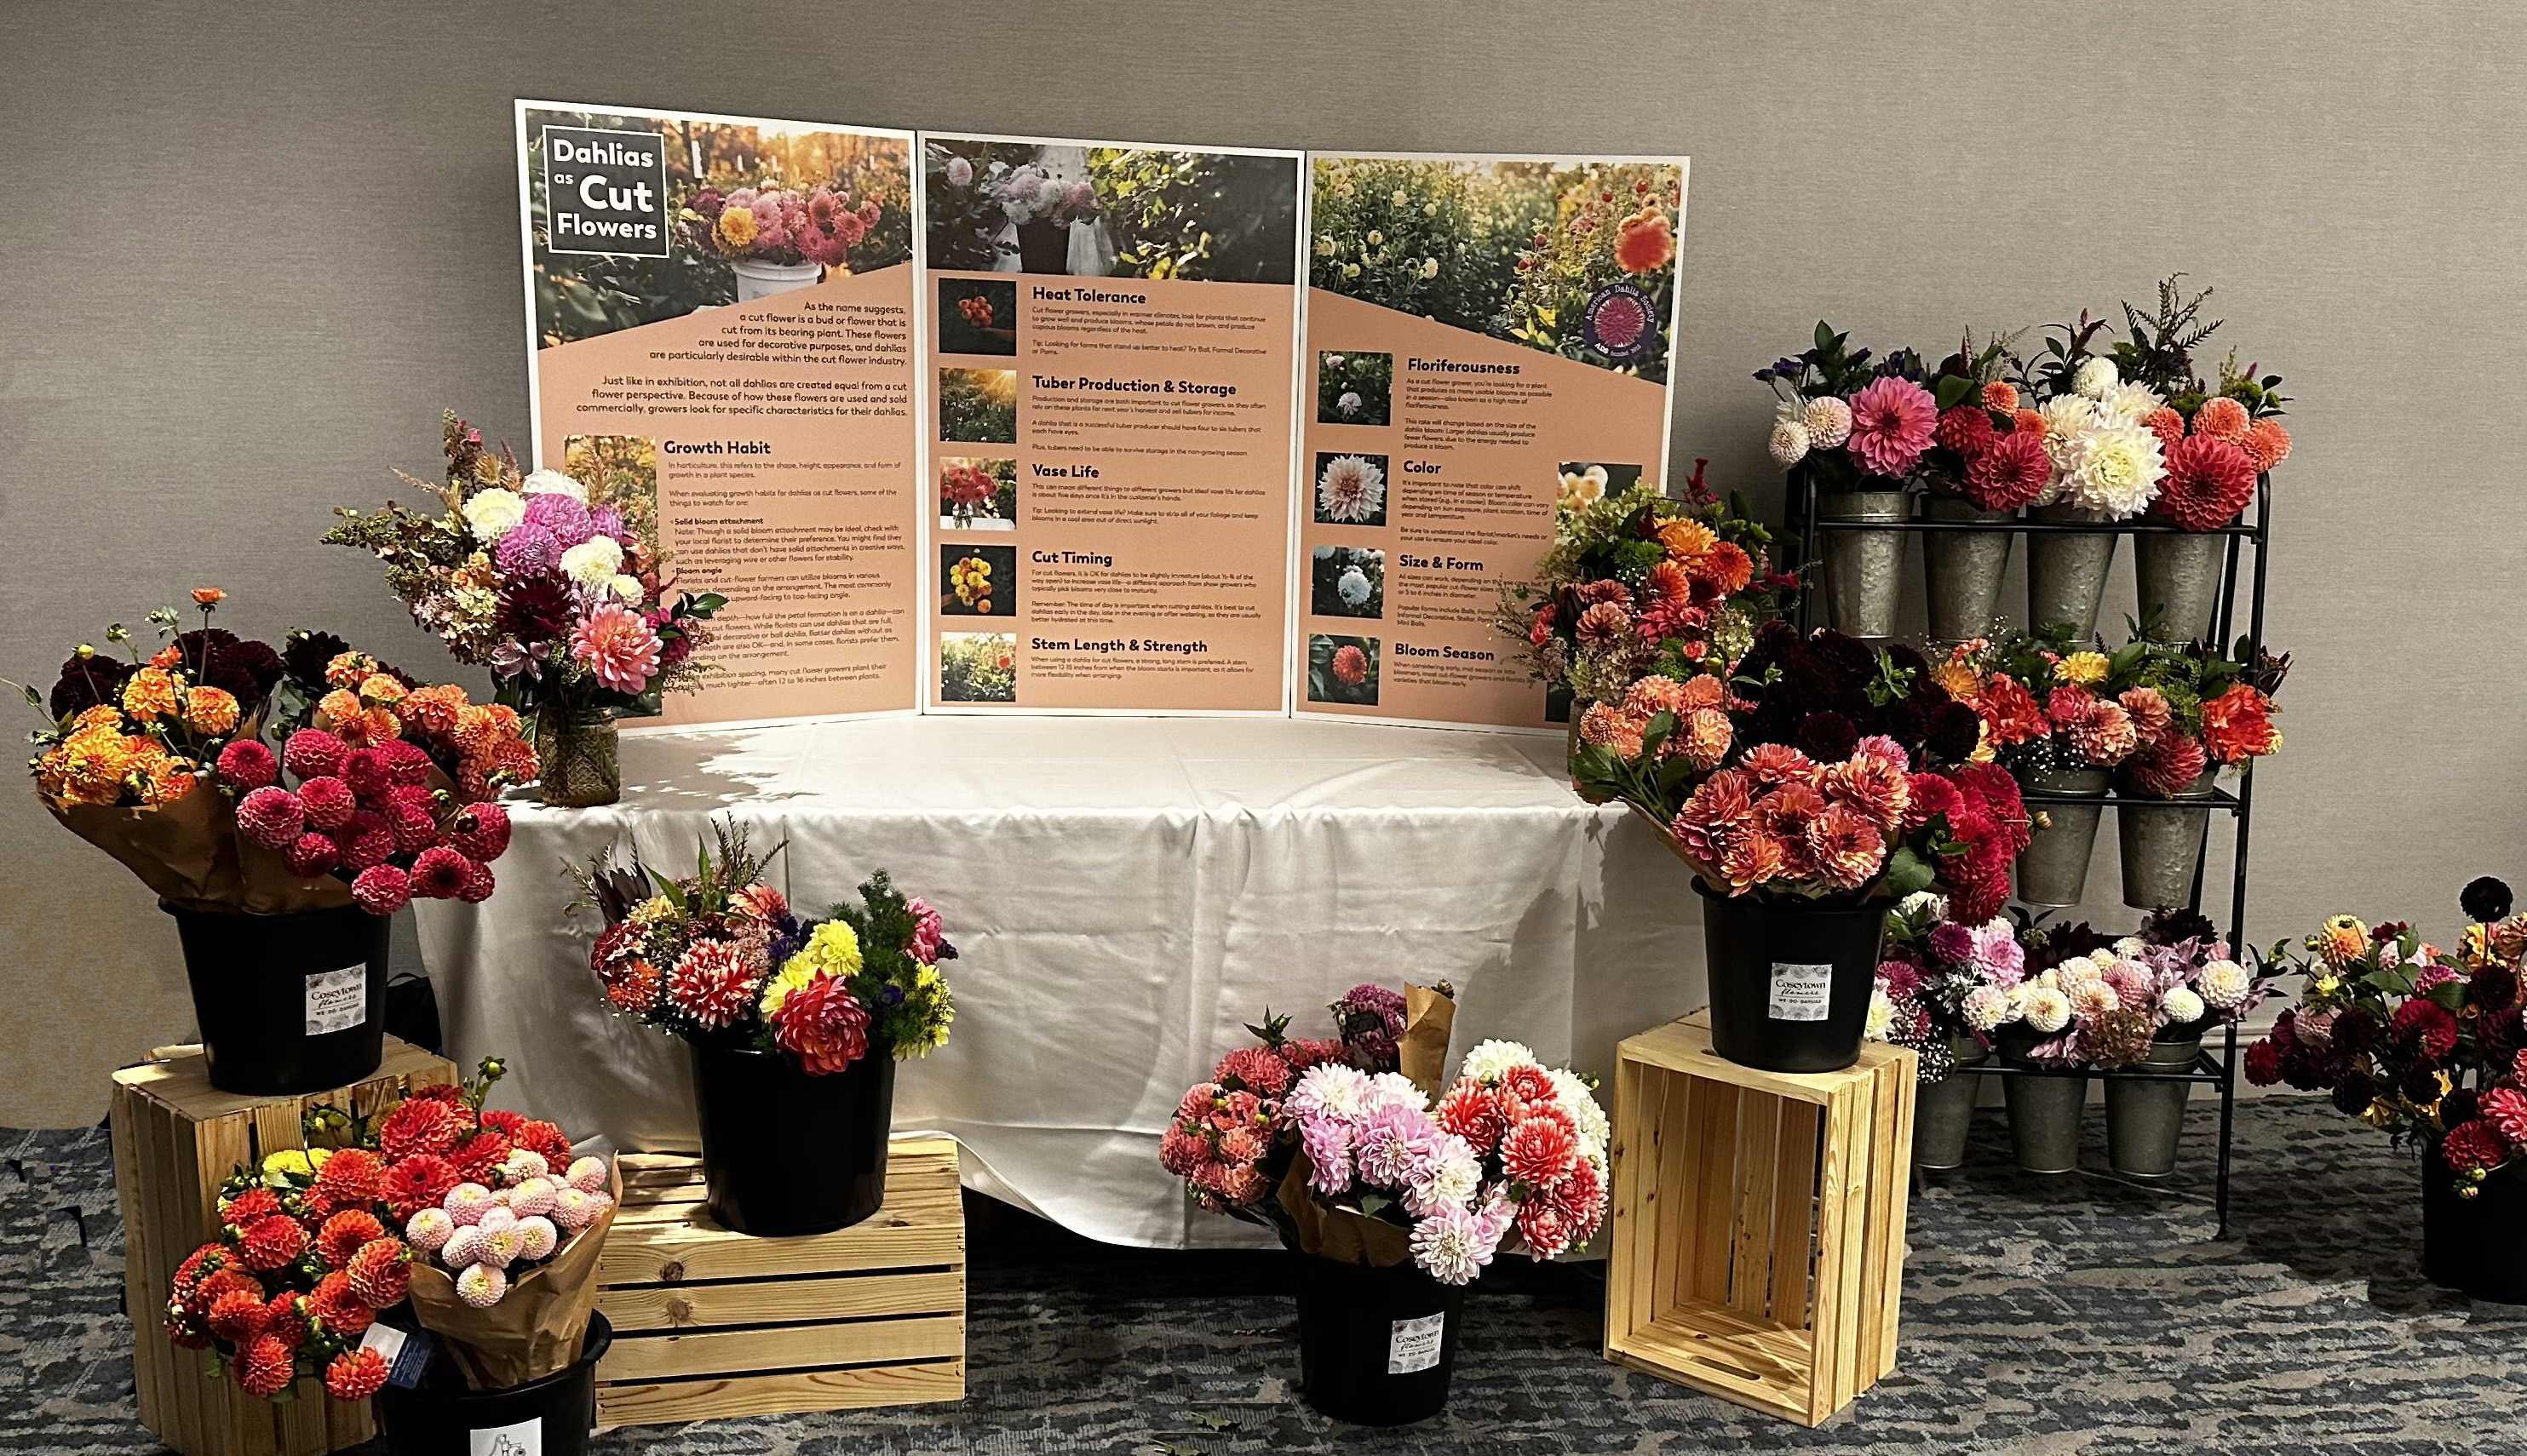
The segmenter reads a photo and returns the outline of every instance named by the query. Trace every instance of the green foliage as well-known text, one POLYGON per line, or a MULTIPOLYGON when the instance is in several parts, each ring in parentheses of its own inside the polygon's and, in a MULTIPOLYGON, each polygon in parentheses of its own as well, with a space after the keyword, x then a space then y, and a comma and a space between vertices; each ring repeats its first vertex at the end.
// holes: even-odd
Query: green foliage
POLYGON ((1317 422, 1383 427, 1391 422, 1393 355, 1379 352, 1364 353, 1328 351, 1317 355, 1317 422), (1355 401, 1346 409, 1346 396, 1355 401))

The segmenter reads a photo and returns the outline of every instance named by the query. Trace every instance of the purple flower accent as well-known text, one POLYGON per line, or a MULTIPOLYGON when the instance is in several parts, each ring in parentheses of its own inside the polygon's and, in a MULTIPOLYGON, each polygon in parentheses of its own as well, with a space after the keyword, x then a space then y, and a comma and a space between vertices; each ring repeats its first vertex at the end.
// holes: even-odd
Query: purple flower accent
POLYGON ((1423 1180, 1440 1149, 1440 1131, 1427 1114, 1392 1104, 1375 1113, 1357 1136, 1356 1149, 1361 1180, 1388 1189, 1402 1189, 1423 1180))
POLYGON ((593 537, 597 536, 610 536, 628 545, 623 519, 619 511, 610 506, 599 505, 590 508, 589 513, 593 537))
POLYGON ((1302 1116, 1299 1123, 1301 1143, 1311 1162, 1310 1186, 1321 1193, 1334 1196, 1348 1189, 1352 1180, 1352 1130, 1348 1125, 1334 1119, 1302 1116))
POLYGON ((1966 927, 1952 922, 1943 922, 1932 929, 1929 938, 1930 948, 1941 961, 1952 964, 1966 962, 1972 957, 1975 947, 1974 933, 1966 927))
MULTIPOLYGON (((503 534, 495 547, 494 560, 500 571, 510 577, 538 576, 557 569, 564 547, 549 530, 542 527, 523 524, 503 534)), ((541 496, 536 499, 554 499, 558 497, 541 496)))
POLYGON ((565 550, 590 540, 593 533, 589 511, 584 503, 566 494, 549 493, 530 496, 522 521, 523 526, 542 527, 565 550))

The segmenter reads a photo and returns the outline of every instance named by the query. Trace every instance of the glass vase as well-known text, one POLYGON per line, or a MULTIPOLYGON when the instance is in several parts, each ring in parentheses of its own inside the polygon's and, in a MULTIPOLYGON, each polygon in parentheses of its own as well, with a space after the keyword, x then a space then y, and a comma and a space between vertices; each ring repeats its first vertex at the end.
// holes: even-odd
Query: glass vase
POLYGON ((535 745, 541 764, 540 779, 544 803, 558 807, 590 807, 617 802, 621 793, 618 729, 614 717, 604 714, 572 714, 549 708, 538 713, 535 745))

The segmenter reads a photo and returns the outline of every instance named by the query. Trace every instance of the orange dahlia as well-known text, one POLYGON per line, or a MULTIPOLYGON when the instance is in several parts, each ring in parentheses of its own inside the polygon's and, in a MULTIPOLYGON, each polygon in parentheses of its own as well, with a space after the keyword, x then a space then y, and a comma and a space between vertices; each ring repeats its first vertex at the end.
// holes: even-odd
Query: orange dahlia
POLYGON ((282 1339, 269 1335, 257 1335, 240 1353, 235 1363, 235 1378, 238 1385, 248 1393, 264 1399, 276 1396, 290 1384, 295 1376, 295 1354, 282 1339))
POLYGON ((1827 767, 1822 783, 1828 799, 1858 811, 1882 830, 1891 830, 1900 824, 1910 799, 1909 775, 1901 768, 1874 755, 1863 755, 1827 767))
POLYGON ((2047 728, 2042 711, 2030 691, 2007 674, 1995 673, 1985 686, 1978 710, 1984 717, 1991 743, 2002 745, 2029 742, 2045 735, 2047 728))
POLYGON ((388 1371, 383 1357, 374 1349, 357 1348, 343 1351, 326 1369, 325 1383, 330 1394, 339 1400, 356 1401, 368 1399, 384 1386, 388 1371))
POLYGON ((1816 765, 1803 753, 1787 744, 1764 743, 1749 749, 1739 765, 1758 782, 1767 785, 1803 783, 1815 777, 1816 765))
POLYGON ((1601 702, 1593 704, 1582 714, 1578 727, 1578 734, 1583 743, 1609 749, 1621 758, 1629 759, 1637 756, 1641 748, 1641 733, 1646 721, 1634 718, 1616 705, 1601 702))
POLYGON ((1687 568, 1693 577, 1711 582, 1722 594, 1732 594, 1744 588, 1752 578, 1752 563, 1747 553, 1733 542, 1720 541, 1687 568))
POLYGON ((1654 205, 1622 221, 1614 250, 1617 263, 1628 274, 1637 276, 1650 273, 1667 265, 1675 256, 1675 237, 1665 213, 1654 205))
POLYGON ((2041 415, 2037 410, 2021 408, 2013 411, 2012 422, 2013 432, 2031 434, 2040 441, 2047 432, 2045 423, 2041 415))
POLYGON ((2275 752, 2282 745, 2282 735, 2271 722, 2271 715, 2279 709, 2272 699, 2250 684, 2237 681, 2220 695, 2202 704, 2204 749, 2221 762, 2234 765, 2275 752))
POLYGON ((1666 521, 1658 527, 1658 538, 1670 557, 1679 562, 1689 562, 1709 551, 1718 541, 1716 534, 1699 521, 1687 519, 1666 521))
POLYGON ((469 697, 461 686, 454 684, 426 686, 407 694, 397 705, 397 710, 406 723, 434 736, 446 736, 455 730, 459 715, 469 704, 469 697))
POLYGON ((348 688, 336 688, 325 694, 318 702, 318 713, 331 724, 337 724, 357 718, 364 709, 356 694, 348 688))
POLYGON ((2291 439, 2288 431, 2278 419, 2266 418, 2254 422, 2240 444, 2259 472, 2268 472, 2288 458, 2291 447, 2291 439))
POLYGON ((225 734, 235 728, 239 716, 239 704, 232 692, 213 686, 195 686, 184 694, 183 712, 186 725, 197 732, 209 735, 225 734))
POLYGON ((408 689, 396 678, 383 672, 376 672, 364 678, 357 686, 361 698, 372 703, 392 703, 407 696, 408 689))
POLYGON ((179 710, 178 689, 175 678, 164 668, 142 668, 125 684, 121 700, 124 711, 144 722, 158 718, 175 716, 179 710))
POLYGON ((2172 448, 2185 436, 2186 426, 2183 416, 2173 408, 2162 406, 2148 413, 2142 422, 2143 426, 2160 440, 2163 449, 2172 448))
POLYGON ((1738 836, 1725 851, 1717 868, 1727 882, 1732 895, 1745 893, 1756 886, 1780 875, 1784 868, 1784 845, 1770 833, 1755 831, 1738 836))
POLYGON ((2226 439, 2234 444, 2242 442, 2251 427, 2251 419, 2243 404, 2233 398, 2218 396, 2206 401, 2194 414, 2192 424, 2192 433, 2226 439))
POLYGON ((1644 594, 1653 600, 1680 602, 1689 601, 1691 594, 1691 577, 1684 568, 1673 560, 1660 560, 1648 573, 1643 583, 1644 594))
POLYGON ((1835 803, 1831 804, 1806 825, 1804 839, 1809 858, 1821 879, 1840 889, 1856 888, 1878 873, 1886 856, 1881 827, 1866 814, 1849 804, 1835 803))
POLYGON ((2014 384, 2004 380, 1994 380, 1984 385, 1980 393, 1981 402, 1986 409, 2014 415, 2017 410, 2020 396, 2014 384))
POLYGON ((1707 707, 1687 710, 1671 741, 1671 747, 1698 771, 1714 768, 1725 759, 1732 743, 1733 730, 1727 714, 1716 709, 1707 707))

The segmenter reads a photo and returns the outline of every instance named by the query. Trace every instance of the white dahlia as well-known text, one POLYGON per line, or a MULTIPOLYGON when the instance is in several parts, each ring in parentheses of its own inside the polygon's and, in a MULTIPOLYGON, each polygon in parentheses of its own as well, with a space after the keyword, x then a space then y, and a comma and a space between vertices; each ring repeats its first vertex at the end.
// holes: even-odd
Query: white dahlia
POLYGON ((2235 1007, 2243 1001, 2249 989, 2250 978, 2242 966, 2230 959, 2210 962, 2197 975, 2196 983, 2203 999, 2208 1005, 2225 1010, 2235 1007))
POLYGON ((2081 363, 2074 377, 2074 387, 2079 394, 2093 400, 2099 399, 2119 381, 2119 372, 2111 360, 2104 357, 2092 357, 2081 363))
POLYGON ((1371 585, 1366 574, 1356 565, 1344 569, 1337 579, 1336 586, 1337 595, 1346 605, 1357 608, 1365 604, 1371 594, 1371 585))
POLYGON ((1968 1025, 1976 1031, 1989 1032, 2009 1019, 2009 994, 1994 984, 1981 984, 1968 991, 1961 1004, 1961 1012, 1968 1025))
POLYGON ((1564 1069, 1553 1069, 1546 1074, 1555 1086, 1558 1105, 1573 1119, 1583 1153, 1602 1153, 1610 1140, 1611 1128, 1606 1115, 1587 1086, 1575 1074, 1564 1069))
POLYGON ((1382 513, 1386 486, 1381 465, 1358 454, 1341 454, 1328 461, 1317 481, 1317 500, 1319 515, 1327 521, 1342 523, 1367 523, 1382 513))
POLYGON ((1839 448, 1848 441, 1852 418, 1848 404, 1838 397, 1822 397, 1808 401, 1801 420, 1808 431, 1812 447, 1821 450, 1839 448))
POLYGON ((542 468, 526 476, 521 483, 522 493, 529 496, 543 494, 561 494, 570 496, 586 504, 588 497, 586 487, 575 478, 563 473, 542 468))
POLYGON ((2205 1015, 2206 1007, 2203 998, 2190 987, 2181 985, 2168 990, 2162 998, 2162 1008, 2170 1025, 2188 1025, 2198 1021, 2205 1015))
POLYGON ((2106 389, 2096 400, 2095 419, 2119 424, 2139 426, 2153 412, 2165 404, 2163 397, 2147 386, 2137 382, 2120 382, 2106 389))
POLYGON ((1864 1026, 1864 1038, 1874 1041, 1886 1041, 1893 1022, 1895 1009, 1892 1001, 1882 987, 1873 991, 1864 1026))
POLYGON ((1461 1076, 1472 1078, 1481 1082, 1493 1082, 1513 1067, 1538 1065, 1534 1053, 1525 1045, 1512 1041, 1493 1039, 1479 1043, 1468 1053, 1460 1069, 1461 1076))
POLYGON ((1806 457, 1810 448, 1810 435, 1805 426, 1797 420, 1781 420, 1772 430, 1768 444, 1769 453, 1776 464, 1784 468, 1795 465, 1806 457))
POLYGON ((2025 997, 2024 1018, 2031 1028, 2040 1033, 2048 1035, 2059 1032, 2069 1024, 2071 1016, 2071 1002, 2058 988, 2039 985, 2029 990, 2025 997))
POLYGON ((2063 501, 2118 519, 2139 515, 2156 496, 2166 469, 2161 445, 2157 435, 2138 426, 2096 423, 2072 437, 2060 459, 2063 501))

